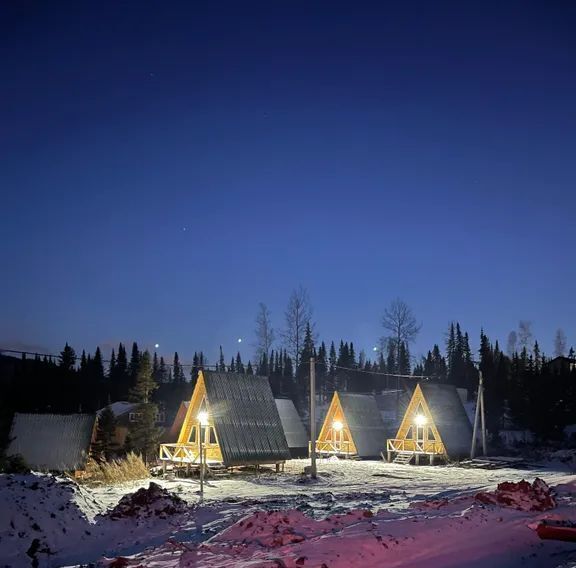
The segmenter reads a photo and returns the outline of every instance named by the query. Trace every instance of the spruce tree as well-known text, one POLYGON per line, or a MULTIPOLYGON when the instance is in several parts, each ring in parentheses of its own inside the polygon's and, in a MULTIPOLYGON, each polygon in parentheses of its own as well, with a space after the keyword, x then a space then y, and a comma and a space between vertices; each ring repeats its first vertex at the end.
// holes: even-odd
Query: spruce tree
POLYGON ((107 406, 99 415, 97 425, 96 448, 97 457, 107 460, 111 459, 113 452, 113 440, 115 435, 116 423, 116 419, 111 409, 107 406))
POLYGON ((237 352, 236 361, 236 372, 240 374, 244 374, 245 373, 245 369, 241 358, 240 352, 237 352))
POLYGON ((138 403, 137 412, 138 419, 131 424, 130 433, 130 446, 135 452, 140 453, 146 463, 155 455, 160 435, 160 431, 156 426, 156 421, 158 410, 156 405, 151 402, 152 393, 159 387, 152 376, 152 368, 149 352, 145 351, 140 360, 138 367, 138 371, 135 383, 131 391, 131 397, 134 402, 138 403))
POLYGON ((219 350, 220 348, 219 363, 217 369, 218 371, 222 372, 226 372, 226 368, 224 356, 222 347, 221 344, 219 350))
POLYGON ((59 356, 59 366, 64 372, 68 372, 73 370, 76 362, 76 355, 74 349, 68 345, 67 341, 64 348, 61 352, 59 356))

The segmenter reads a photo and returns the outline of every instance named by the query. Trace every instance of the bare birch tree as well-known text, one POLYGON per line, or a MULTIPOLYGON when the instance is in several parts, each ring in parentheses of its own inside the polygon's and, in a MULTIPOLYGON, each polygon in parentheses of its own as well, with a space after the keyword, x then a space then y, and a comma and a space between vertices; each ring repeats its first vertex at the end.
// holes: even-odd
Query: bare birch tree
POLYGON ((259 303, 256 319, 256 327, 255 331, 256 341, 255 345, 256 349, 256 360, 258 363, 261 359, 263 354, 269 356, 275 337, 275 333, 271 321, 271 315, 269 310, 264 303, 259 303))
POLYGON ((530 351, 532 342, 533 335, 532 330, 532 322, 527 320, 520 320, 518 327, 518 340, 520 348, 522 349, 526 348, 527 351, 530 351))
POLYGON ((402 342, 408 344, 414 341, 421 328, 421 324, 418 324, 414 315, 410 307, 402 299, 396 298, 386 309, 382 318, 382 326, 392 334, 388 337, 388 341, 393 341, 397 352, 397 356, 399 359, 402 342))
POLYGON ((516 330, 515 332, 514 330, 509 333, 507 341, 507 353, 510 358, 512 358, 517 351, 517 342, 518 340, 516 330))
POLYGON ((304 287, 300 286, 291 293, 285 315, 285 328, 282 334, 286 350, 292 359, 296 368, 298 366, 304 342, 304 337, 307 324, 311 324, 312 310, 309 299, 308 293, 304 287))
POLYGON ((561 357, 565 355, 567 346, 567 338, 565 333, 563 329, 557 329, 554 340, 554 352, 556 357, 561 357))

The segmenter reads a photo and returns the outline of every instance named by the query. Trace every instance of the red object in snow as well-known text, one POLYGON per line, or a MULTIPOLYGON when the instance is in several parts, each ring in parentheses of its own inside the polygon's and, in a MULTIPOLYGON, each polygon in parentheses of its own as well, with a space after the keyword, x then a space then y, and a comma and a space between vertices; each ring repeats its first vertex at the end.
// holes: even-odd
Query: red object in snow
POLYGON ((571 541, 576 542, 576 524, 570 521, 543 521, 536 527, 536 532, 541 539, 567 541, 571 541))

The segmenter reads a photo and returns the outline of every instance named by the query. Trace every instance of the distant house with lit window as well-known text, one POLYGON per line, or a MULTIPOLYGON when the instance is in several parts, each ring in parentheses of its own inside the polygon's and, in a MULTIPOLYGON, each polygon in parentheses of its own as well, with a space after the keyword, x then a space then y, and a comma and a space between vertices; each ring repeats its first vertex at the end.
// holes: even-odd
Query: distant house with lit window
POLYGON ((568 373, 576 370, 576 358, 567 357, 563 356, 559 356, 551 360, 548 364, 551 371, 558 374, 568 373))
MULTIPOLYGON (((113 451, 120 451, 125 445, 131 424, 138 421, 140 414, 138 411, 138 403, 134 403, 125 401, 117 401, 99 410, 96 415, 100 416, 105 409, 110 409, 115 419, 115 430, 111 445, 113 451)), ((165 421, 165 412, 161 406, 157 412, 156 421, 156 425, 160 427, 164 425, 165 421)))

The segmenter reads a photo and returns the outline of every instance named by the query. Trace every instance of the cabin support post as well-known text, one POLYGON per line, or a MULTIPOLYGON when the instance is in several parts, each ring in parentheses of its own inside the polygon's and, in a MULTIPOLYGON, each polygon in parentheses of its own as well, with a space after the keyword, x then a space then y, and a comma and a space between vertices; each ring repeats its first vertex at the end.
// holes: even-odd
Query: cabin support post
POLYGON ((415 455, 415 464, 418 465, 419 465, 420 459, 419 460, 420 456, 420 455, 421 454, 417 453, 415 455))
POLYGON ((430 453, 430 465, 434 465, 434 453, 430 453))
POLYGON ((391 452, 389 449, 387 452, 387 462, 390 463, 392 458, 391 452))

